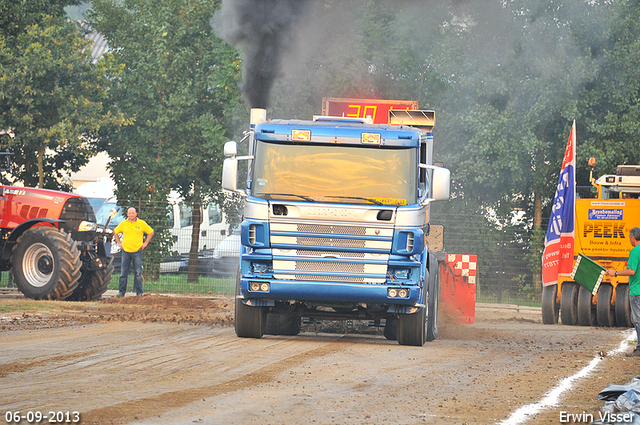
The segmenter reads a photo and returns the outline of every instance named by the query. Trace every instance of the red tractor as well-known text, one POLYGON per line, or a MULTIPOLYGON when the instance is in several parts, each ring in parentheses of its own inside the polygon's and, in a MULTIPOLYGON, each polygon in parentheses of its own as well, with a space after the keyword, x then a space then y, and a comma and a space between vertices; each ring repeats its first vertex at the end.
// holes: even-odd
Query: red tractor
MULTIPOLYGON (((105 239, 111 235, 98 229, 94 212, 87 198, 69 193, 42 189, 0 185, 0 271, 12 271, 14 281, 21 292, 28 298, 39 299, 89 301, 99 299, 107 289, 113 270, 112 259, 105 251, 105 239)), ((10 155, 4 154, 6 161, 10 155)))

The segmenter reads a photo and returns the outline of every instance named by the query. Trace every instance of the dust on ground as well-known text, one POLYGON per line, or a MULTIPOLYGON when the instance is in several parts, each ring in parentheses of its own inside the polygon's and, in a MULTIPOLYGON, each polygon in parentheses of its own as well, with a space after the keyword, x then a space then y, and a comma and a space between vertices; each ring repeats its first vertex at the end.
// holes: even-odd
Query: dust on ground
POLYGON ((233 296, 178 296, 147 294, 141 297, 107 298, 99 302, 80 303, 27 300, 17 295, 0 298, 0 344, 3 354, 0 364, 0 414, 10 410, 74 409, 82 413, 82 424, 291 424, 306 423, 397 424, 497 424, 521 406, 541 400, 559 381, 582 370, 596 355, 604 356, 596 370, 563 394, 557 406, 547 407, 527 420, 526 424, 560 424, 561 412, 592 414, 596 420, 603 404, 596 394, 608 384, 629 382, 640 370, 640 359, 605 355, 619 345, 629 331, 612 328, 541 325, 540 309, 514 306, 477 305, 474 325, 460 325, 441 315, 439 339, 422 347, 404 347, 383 338, 381 328, 372 328, 361 322, 329 322, 306 324, 298 337, 267 336, 259 340, 236 338, 233 329, 233 296))
POLYGON ((97 302, 33 301, 18 296, 3 300, 5 313, 0 313, 0 330, 21 330, 50 328, 113 321, 168 322, 200 325, 233 326, 233 298, 228 296, 203 297, 193 296, 179 296, 152 294, 147 294, 138 297, 130 296, 119 298, 111 296, 97 302))

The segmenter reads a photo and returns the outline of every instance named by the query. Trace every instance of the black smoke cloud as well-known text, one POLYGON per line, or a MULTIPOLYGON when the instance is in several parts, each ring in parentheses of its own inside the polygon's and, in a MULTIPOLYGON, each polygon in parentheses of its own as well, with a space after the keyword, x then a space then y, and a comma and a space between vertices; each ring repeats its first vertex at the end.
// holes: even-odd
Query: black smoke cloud
POLYGON ((271 90, 280 70, 282 55, 292 46, 294 30, 308 3, 313 0, 224 0, 220 14, 215 20, 221 27, 221 34, 227 42, 239 48, 243 55, 243 81, 242 90, 244 95, 251 107, 266 108, 269 104, 271 90))

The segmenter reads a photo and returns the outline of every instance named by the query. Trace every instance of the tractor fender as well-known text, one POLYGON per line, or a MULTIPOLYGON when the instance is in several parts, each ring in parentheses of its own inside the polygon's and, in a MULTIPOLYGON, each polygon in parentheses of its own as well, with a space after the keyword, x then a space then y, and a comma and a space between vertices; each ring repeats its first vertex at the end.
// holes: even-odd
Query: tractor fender
POLYGON ((53 219, 49 218, 37 218, 33 219, 30 219, 23 222, 14 229, 11 232, 2 247, 1 260, 9 260, 12 254, 13 246, 19 237, 26 231, 32 227, 39 224, 46 223, 50 224, 53 227, 58 227, 57 224, 65 221, 63 220, 53 219))

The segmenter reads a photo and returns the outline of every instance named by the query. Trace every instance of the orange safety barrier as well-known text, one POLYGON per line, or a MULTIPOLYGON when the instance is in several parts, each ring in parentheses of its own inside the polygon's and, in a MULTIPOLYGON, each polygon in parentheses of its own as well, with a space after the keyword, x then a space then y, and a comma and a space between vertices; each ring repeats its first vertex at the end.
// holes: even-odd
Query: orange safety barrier
POLYGON ((446 254, 445 260, 440 262, 440 306, 450 321, 460 324, 473 324, 475 319, 476 284, 477 256, 472 255, 446 254))

